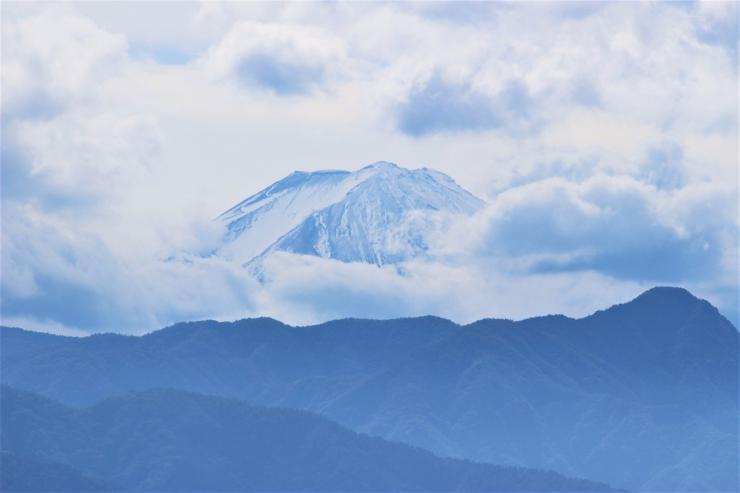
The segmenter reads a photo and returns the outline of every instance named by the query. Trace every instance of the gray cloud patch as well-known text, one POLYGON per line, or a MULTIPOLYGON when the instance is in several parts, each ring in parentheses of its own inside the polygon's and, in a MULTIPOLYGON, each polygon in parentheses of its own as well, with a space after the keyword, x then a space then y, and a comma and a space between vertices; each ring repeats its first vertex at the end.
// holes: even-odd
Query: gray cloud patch
POLYGON ((706 217, 702 223, 696 223, 696 204, 687 206, 692 213, 665 211, 666 204, 680 204, 681 198, 668 195, 651 186, 631 180, 603 177, 578 184, 559 179, 545 181, 512 189, 501 196, 486 224, 482 254, 510 260, 528 273, 583 271, 596 271, 615 278, 651 282, 680 282, 713 279, 720 275, 724 252, 737 248, 737 229, 726 225, 723 217, 706 217), (663 193, 660 198, 650 196, 663 193))
POLYGON ((667 142, 656 146, 649 150, 647 155, 640 169, 640 177, 643 181, 653 184, 659 189, 672 190, 683 187, 686 183, 685 175, 683 167, 683 148, 678 144, 671 142, 667 142))
POLYGON ((521 122, 530 120, 532 105, 532 100, 525 86, 519 82, 512 82, 502 91, 494 95, 485 94, 466 84, 455 84, 436 74, 420 87, 412 89, 406 102, 398 108, 396 116, 399 129, 408 136, 421 137, 433 133, 475 131, 514 126, 520 126, 521 122))
POLYGON ((325 81, 325 68, 319 64, 303 64, 298 61, 281 60, 265 53, 252 53, 242 59, 235 68, 236 75, 243 84, 254 85, 271 90, 280 95, 305 94, 310 92, 325 81))

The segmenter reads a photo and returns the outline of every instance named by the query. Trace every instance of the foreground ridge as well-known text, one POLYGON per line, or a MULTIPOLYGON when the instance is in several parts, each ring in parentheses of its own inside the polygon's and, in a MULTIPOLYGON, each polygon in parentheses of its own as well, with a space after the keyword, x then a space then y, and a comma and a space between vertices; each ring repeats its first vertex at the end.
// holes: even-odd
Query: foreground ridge
POLYGON ((588 478, 632 491, 732 491, 738 485, 738 330, 710 304, 678 288, 655 288, 627 302, 577 320, 553 315, 518 321, 486 319, 464 326, 434 316, 391 320, 338 320, 307 327, 292 327, 266 317, 229 323, 209 321, 183 323, 139 337, 108 334, 79 338, 54 336, 13 329, 0 330, 0 367, 4 383, 75 406, 86 406, 129 391, 166 388, 238 399, 257 405, 287 407, 319 414, 355 431, 419 447, 439 455, 488 463, 552 470, 568 476, 588 478))
POLYGON ((155 389, 112 397, 86 409, 71 409, 37 395, 2 386, 2 429, 5 449, 14 452, 3 456, 3 473, 0 480, 4 491, 32 490, 35 482, 43 491, 45 477, 52 477, 58 482, 50 488, 83 491, 173 491, 508 491, 612 491, 606 484, 567 478, 552 472, 497 466, 436 457, 427 451, 354 433, 318 416, 303 411, 255 407, 239 401, 165 389, 155 389), (34 447, 42 439, 45 447, 34 447), (24 478, 33 466, 33 475, 24 478))

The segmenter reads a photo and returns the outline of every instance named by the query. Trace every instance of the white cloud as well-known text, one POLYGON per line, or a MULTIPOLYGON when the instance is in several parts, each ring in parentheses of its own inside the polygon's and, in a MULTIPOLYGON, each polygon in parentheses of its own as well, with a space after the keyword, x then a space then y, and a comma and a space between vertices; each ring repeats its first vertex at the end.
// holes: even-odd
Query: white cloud
POLYGON ((468 239, 463 251, 476 252, 516 272, 560 272, 594 270, 617 279, 632 279, 645 283, 689 283, 709 279, 731 285, 737 280, 726 276, 726 256, 737 252, 738 222, 732 208, 737 199, 736 195, 721 186, 713 185, 666 191, 627 176, 610 176, 600 175, 578 182, 569 181, 562 178, 550 178, 512 188, 498 195, 488 208, 469 222, 460 225, 460 231, 447 237, 468 239))
POLYGON ((56 188, 71 190, 77 195, 102 194, 114 195, 122 179, 142 180, 141 171, 149 167, 159 151, 160 135, 155 122, 146 116, 95 111, 79 111, 71 110, 51 119, 22 121, 13 127, 13 144, 27 157, 31 175, 43 178, 50 185, 56 188))
POLYGON ((357 263, 348 264, 333 260, 282 253, 274 254, 264 265, 267 278, 261 292, 258 311, 293 324, 307 324, 345 317, 376 318, 434 315, 465 323, 488 317, 519 318, 557 313, 565 313, 571 316, 583 316, 617 301, 627 300, 637 295, 649 285, 637 282, 616 280, 592 271, 586 271, 575 274, 545 273, 521 276, 481 270, 481 264, 454 265, 425 261, 405 263, 399 273, 394 266, 379 267, 357 263))
POLYGON ((238 83, 287 95, 312 93, 330 83, 332 78, 342 75, 337 73, 337 67, 344 68, 347 64, 344 42, 320 29, 296 25, 240 21, 235 24, 217 45, 208 50, 203 60, 204 68, 212 77, 232 79, 238 83))
POLYGON ((124 36, 112 34, 101 29, 91 20, 77 16, 65 14, 58 15, 41 13, 33 16, 25 16, 18 19, 3 19, 2 30, 2 78, 4 115, 10 115, 52 111, 61 106, 68 106, 82 99, 93 97, 101 79, 107 77, 119 67, 126 53, 126 40, 124 36))
POLYGON ((16 319, 30 321, 36 326, 73 328, 89 331, 112 331, 135 332, 149 331, 177 321, 207 318, 217 315, 229 318, 236 318, 252 311, 257 284, 238 266, 219 259, 185 256, 178 259, 163 259, 145 255, 130 258, 108 247, 105 240, 94 232, 82 231, 69 222, 50 217, 30 205, 4 210, 2 245, 3 265, 2 288, 3 324, 16 319))

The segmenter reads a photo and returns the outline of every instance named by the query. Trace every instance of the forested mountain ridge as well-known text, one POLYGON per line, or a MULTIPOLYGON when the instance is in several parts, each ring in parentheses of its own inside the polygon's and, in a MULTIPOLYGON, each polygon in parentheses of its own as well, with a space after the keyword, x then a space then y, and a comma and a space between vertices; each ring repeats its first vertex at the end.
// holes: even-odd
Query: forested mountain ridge
POLYGON ((318 416, 303 411, 254 407, 238 401, 170 390, 154 389, 110 398, 85 409, 72 409, 34 394, 2 386, 1 413, 3 449, 13 453, 3 455, 2 491, 93 491, 105 489, 119 491, 484 491, 528 492, 563 491, 611 491, 605 484, 567 478, 552 472, 497 466, 436 457, 427 451, 355 433, 318 416))
POLYGON ((733 491, 738 485, 738 332, 712 305, 679 288, 655 288, 631 301, 577 320, 556 315, 519 321, 484 320, 465 326, 434 317, 391 320, 340 320, 309 327, 291 327, 271 319, 252 319, 229 323, 206 321, 180 324, 140 337, 107 334, 80 338, 58 337, 12 329, 0 330, 3 382, 75 405, 87 404, 131 390, 165 387, 237 398, 254 404, 296 408, 318 413, 354 430, 426 448, 440 455, 494 463, 554 470, 569 475, 607 482, 616 487, 650 491, 733 491))

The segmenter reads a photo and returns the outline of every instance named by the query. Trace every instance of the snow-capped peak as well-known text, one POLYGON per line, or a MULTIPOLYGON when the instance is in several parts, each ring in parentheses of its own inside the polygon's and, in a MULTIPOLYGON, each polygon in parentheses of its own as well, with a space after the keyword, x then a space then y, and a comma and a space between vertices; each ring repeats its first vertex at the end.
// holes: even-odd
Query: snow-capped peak
POLYGON ((398 171, 403 170, 397 164, 385 161, 378 161, 367 165, 362 168, 362 170, 368 170, 389 171, 398 171))
POLYGON ((295 172, 236 205, 218 217, 227 224, 227 233, 218 254, 245 264, 270 252, 283 251, 325 257, 349 262, 358 261, 380 265, 409 259, 427 250, 425 236, 428 216, 441 213, 471 215, 483 205, 482 201, 460 187, 448 175, 427 168, 410 170, 389 162, 380 161, 368 165, 355 172, 338 171, 295 172))

